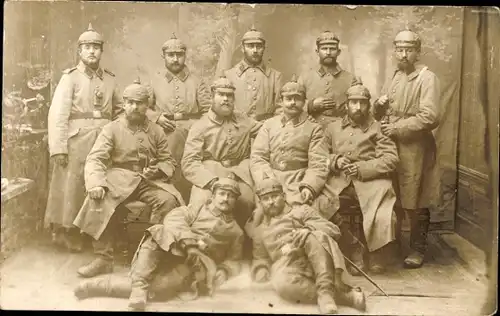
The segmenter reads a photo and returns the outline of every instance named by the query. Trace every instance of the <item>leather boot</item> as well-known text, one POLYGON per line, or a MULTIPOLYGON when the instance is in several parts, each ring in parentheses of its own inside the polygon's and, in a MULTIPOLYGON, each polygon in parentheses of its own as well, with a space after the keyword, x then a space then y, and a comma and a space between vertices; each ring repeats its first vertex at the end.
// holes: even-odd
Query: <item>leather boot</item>
MULTIPOLYGON (((364 270, 365 267, 364 262, 364 253, 365 253, 363 245, 359 242, 351 245, 352 249, 350 256, 351 261, 358 267, 363 270, 364 270)), ((354 276, 360 276, 361 274, 357 269, 352 266, 352 265, 348 264, 347 269, 350 274, 354 276)))
POLYGON ((139 250, 133 260, 130 273, 131 285, 132 288, 129 299, 129 310, 142 311, 145 309, 147 302, 149 285, 153 277, 158 265, 162 251, 153 239, 149 236, 143 243, 139 245, 139 250))
POLYGON ((335 298, 339 304, 352 307, 362 311, 366 311, 366 299, 364 293, 361 288, 357 287, 353 287, 344 283, 342 279, 342 269, 335 269, 335 298))
POLYGON ((81 300, 92 297, 108 297, 129 298, 131 291, 131 283, 129 277, 121 277, 109 275, 101 276, 80 282, 80 284, 75 288, 74 293, 77 298, 81 300))
POLYGON ((106 260, 100 257, 98 257, 88 264, 81 267, 77 270, 77 273, 82 277, 89 278, 97 276, 97 275, 111 273, 113 270, 113 262, 108 260, 106 260))
MULTIPOLYGON (((351 230, 351 226, 340 214, 338 211, 332 218, 332 222, 338 226, 341 232, 341 236, 339 242, 338 240, 339 245, 344 253, 350 253, 349 259, 355 263, 359 268, 364 269, 364 246, 351 230)), ((347 269, 350 274, 354 276, 358 276, 362 274, 356 269, 349 264, 348 263, 347 269)))
POLYGON ((412 269, 419 268, 423 265, 424 261, 425 254, 427 249, 427 236, 428 230, 430 223, 430 213, 428 209, 417 209, 411 213, 411 224, 410 245, 411 251, 410 255, 405 258, 404 263, 404 267, 408 269, 412 269))
POLYGON ((331 256, 323 247, 317 239, 311 234, 306 238, 304 250, 313 269, 316 281, 317 301, 320 313, 323 314, 335 314, 337 311, 337 307, 334 296, 335 294, 335 287, 334 283, 335 277, 335 268, 331 256))
POLYGON ((370 253, 369 261, 370 265, 369 269, 371 273, 376 274, 381 274, 385 272, 386 270, 386 258, 388 251, 388 245, 386 245, 370 253))

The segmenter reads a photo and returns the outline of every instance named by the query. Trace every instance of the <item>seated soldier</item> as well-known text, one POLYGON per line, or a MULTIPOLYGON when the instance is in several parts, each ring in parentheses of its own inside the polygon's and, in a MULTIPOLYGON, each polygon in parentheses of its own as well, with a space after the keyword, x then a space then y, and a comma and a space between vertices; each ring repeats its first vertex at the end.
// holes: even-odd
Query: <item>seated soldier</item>
MULTIPOLYGON (((381 132, 380 123, 374 120, 370 113, 370 93, 363 85, 357 84, 347 90, 347 115, 343 120, 330 123, 326 128, 325 135, 331 152, 331 173, 320 196, 314 205, 327 219, 335 215, 334 222, 338 224, 344 238, 350 236, 345 224, 339 224, 336 220, 338 208, 343 206, 339 201, 339 196, 360 204, 363 220, 363 229, 368 249, 372 255, 370 257, 370 271, 374 273, 382 273, 385 269, 384 256, 388 256, 386 245, 395 239, 393 211, 396 199, 390 176, 395 170, 399 160, 395 143, 381 132)), ((341 241, 340 245, 352 248, 351 260, 359 267, 363 268, 363 247, 359 241, 344 245, 341 241)), ((349 271, 352 275, 359 272, 350 266, 349 271)))
POLYGON ((240 196, 239 184, 231 178, 223 178, 214 183, 211 197, 202 207, 184 206, 176 208, 165 216, 163 224, 154 225, 147 230, 144 238, 139 246, 132 262, 130 278, 111 276, 103 276, 82 282, 75 290, 75 295, 80 299, 99 296, 130 297, 129 307, 134 310, 143 310, 146 305, 148 294, 153 295, 158 299, 167 299, 182 291, 191 290, 196 298, 200 290, 210 293, 229 278, 239 273, 241 268, 243 232, 232 217, 236 199, 240 196))
POLYGON ((187 138, 181 165, 185 178, 193 184, 189 205, 202 205, 210 196, 211 187, 219 177, 226 177, 229 173, 234 173, 240 186, 241 194, 237 202, 235 218, 242 229, 255 207, 253 187, 253 182, 249 168, 249 162, 251 139, 255 137, 262 124, 247 116, 234 111, 235 93, 235 87, 229 79, 222 77, 214 81, 211 87, 212 99, 212 104, 207 114, 192 125, 187 138))
POLYGON ((335 313, 337 309, 336 302, 362 310, 366 307, 364 294, 360 288, 354 288, 344 283, 342 279, 342 275, 345 268, 344 258, 336 242, 340 235, 339 228, 335 225, 322 217, 316 210, 307 205, 298 205, 290 206, 286 201, 282 185, 276 179, 268 178, 257 184, 256 192, 262 204, 263 218, 259 225, 254 227, 253 242, 253 260, 251 270, 252 279, 258 282, 264 282, 270 280, 274 288, 282 298, 295 302, 311 303, 317 302, 321 314, 335 313))
POLYGON ((125 89, 123 93, 125 116, 105 125, 99 135, 92 149, 86 159, 84 171, 86 189, 88 194, 73 224, 89 235, 94 238, 93 247, 97 258, 90 263, 78 269, 78 274, 83 277, 92 277, 97 275, 111 272, 113 268, 113 252, 115 235, 125 213, 115 210, 121 210, 120 205, 125 205, 132 201, 140 201, 150 205, 152 209, 151 223, 160 223, 166 213, 180 205, 185 205, 181 195, 169 181, 176 170, 176 164, 168 148, 168 142, 163 130, 160 126, 150 121, 145 115, 148 108, 148 89, 137 81, 125 89))

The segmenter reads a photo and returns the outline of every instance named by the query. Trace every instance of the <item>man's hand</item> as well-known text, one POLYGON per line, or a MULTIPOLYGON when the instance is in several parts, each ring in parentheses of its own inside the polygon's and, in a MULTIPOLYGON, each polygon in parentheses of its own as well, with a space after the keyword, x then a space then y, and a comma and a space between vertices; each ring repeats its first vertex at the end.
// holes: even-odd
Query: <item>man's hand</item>
POLYGON ((392 137, 396 135, 396 131, 395 127, 393 123, 382 123, 381 128, 383 134, 389 137, 392 137))
POLYGON ((97 186, 99 187, 95 187, 87 191, 90 198, 96 200, 100 200, 104 198, 106 192, 104 188, 105 187, 97 186))
POLYGON ((52 158, 56 164, 58 164, 63 167, 66 167, 68 164, 68 155, 66 154, 57 154, 52 157, 52 158))
POLYGON ((351 164, 351 160, 349 158, 342 156, 341 156, 337 158, 336 163, 336 167, 339 169, 344 170, 347 165, 351 164))
POLYGON ((161 170, 156 166, 149 166, 151 167, 144 168, 143 175, 146 179, 151 180, 153 180, 160 177, 161 175, 161 170))
POLYGON ((322 110, 335 109, 336 107, 336 101, 330 98, 320 97, 313 99, 313 105, 314 109, 322 110))
POLYGON ((354 163, 346 165, 344 169, 343 169, 345 174, 348 176, 357 177, 359 173, 359 167, 355 164, 354 163))
POLYGON ((201 251, 195 246, 189 246, 186 250, 186 264, 190 265, 191 266, 195 264, 199 255, 201 254, 201 251))
POLYGON ((262 283, 267 282, 270 280, 270 276, 269 272, 267 268, 260 268, 256 271, 255 276, 255 281, 259 283, 262 283))
POLYGON ((176 126, 175 122, 168 119, 162 114, 163 115, 160 115, 157 121, 157 124, 161 126, 166 132, 171 132, 175 130, 176 126))
POLYGON ((313 193, 309 188, 305 187, 303 188, 302 188, 300 192, 301 194, 302 199, 304 204, 309 204, 313 199, 313 193))
POLYGON ((228 280, 228 276, 226 271, 221 269, 218 269, 216 272, 214 281, 215 285, 215 289, 219 287, 228 280))
POLYGON ((387 105, 387 102, 388 104, 389 99, 387 95, 383 95, 375 102, 381 105, 387 105))

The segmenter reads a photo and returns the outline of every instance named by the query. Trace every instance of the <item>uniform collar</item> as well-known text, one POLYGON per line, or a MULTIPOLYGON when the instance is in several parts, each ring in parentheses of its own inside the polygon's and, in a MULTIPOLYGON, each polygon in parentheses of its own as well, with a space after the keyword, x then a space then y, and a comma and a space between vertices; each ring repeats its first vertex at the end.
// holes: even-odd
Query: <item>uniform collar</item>
MULTIPOLYGON (((307 120, 308 116, 308 115, 305 111, 300 114, 300 115, 296 117, 291 120, 294 127, 301 124, 302 123, 307 120)), ((285 114, 281 114, 281 119, 280 121, 282 125, 283 128, 287 122, 288 122, 286 117, 285 114)))
POLYGON ((177 74, 173 74, 172 72, 167 69, 165 69, 165 77, 166 77, 168 82, 171 82, 175 77, 182 81, 183 82, 187 79, 190 74, 190 72, 186 65, 184 66, 182 70, 178 73, 177 74))
POLYGON ((238 68, 237 75, 240 76, 248 69, 251 68, 256 68, 258 69, 268 77, 270 74, 270 69, 266 66, 264 62, 262 62, 258 65, 257 66, 253 66, 247 63, 247 62, 244 58, 236 67, 238 68))
MULTIPOLYGON (((410 81, 418 77, 419 74, 422 69, 427 66, 420 64, 416 64, 415 66, 415 70, 411 73, 408 76, 408 81, 410 81)), ((404 74, 404 72, 396 68, 394 71, 394 75, 396 75, 398 73, 404 74)))
MULTIPOLYGON (((228 119, 223 118, 218 115, 211 109, 210 109, 207 114, 208 118, 213 122, 219 125, 222 125, 223 123, 228 121, 228 119)), ((238 126, 238 122, 237 121, 236 116, 233 111, 233 113, 230 119, 229 120, 233 122, 236 127, 238 126)))
POLYGON ((211 202, 210 204, 206 205, 207 210, 216 217, 220 218, 226 222, 229 222, 234 219, 232 212, 228 213, 224 213, 219 210, 215 209, 215 208, 211 202))
POLYGON ((332 74, 333 76, 337 76, 339 73, 343 71, 343 70, 338 63, 337 63, 335 67, 331 70, 321 65, 320 66, 317 72, 320 76, 321 77, 328 73, 332 74))
POLYGON ((102 68, 99 67, 96 71, 92 70, 91 68, 86 66, 81 60, 77 66, 77 69, 91 79, 95 75, 101 79, 102 81, 103 77, 103 72, 102 68))
MULTIPOLYGON (((149 119, 146 117, 143 124, 139 125, 137 131, 139 131, 141 130, 145 132, 148 132, 149 128, 149 119)), ((129 123, 125 116, 124 116, 120 118, 119 119, 125 127, 126 127, 130 130, 133 131, 130 127, 129 123)))
POLYGON ((374 120, 372 116, 370 115, 364 123, 365 124, 359 125, 358 125, 354 122, 346 115, 343 119, 341 125, 344 130, 348 125, 349 125, 354 128, 359 128, 364 134, 369 129, 374 122, 374 120))

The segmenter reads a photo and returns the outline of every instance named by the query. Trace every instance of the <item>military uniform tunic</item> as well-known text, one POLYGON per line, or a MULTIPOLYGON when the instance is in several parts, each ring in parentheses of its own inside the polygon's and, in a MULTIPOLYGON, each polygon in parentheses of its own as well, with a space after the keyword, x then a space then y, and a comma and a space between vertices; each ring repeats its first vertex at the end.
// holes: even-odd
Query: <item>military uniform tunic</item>
POLYGON ((375 117, 395 124, 396 134, 394 138, 397 146, 400 162, 397 170, 396 187, 399 199, 403 208, 408 209, 427 208, 439 204, 440 188, 439 166, 436 161, 437 150, 434 136, 432 132, 439 124, 440 90, 439 80, 434 73, 422 65, 417 65, 415 71, 408 75, 398 70, 394 72, 392 78, 384 85, 381 95, 387 94, 390 102, 386 114, 376 102, 373 108, 375 117))
POLYGON ((315 202, 314 206, 320 211, 325 218, 330 219, 340 207, 339 197, 342 191, 353 183, 363 216, 363 226, 368 248, 372 251, 380 248, 394 239, 395 234, 393 224, 393 210, 396 199, 392 183, 392 174, 396 169, 399 160, 395 143, 389 138, 382 134, 380 123, 376 121, 370 116, 363 126, 358 126, 346 117, 342 120, 330 123, 326 128, 325 133, 330 153, 331 169, 329 177, 321 194, 315 202), (336 168, 335 164, 340 155, 350 159, 358 168, 358 177, 347 177, 344 172, 336 168))
POLYGON ((45 224, 55 223, 67 228, 73 227, 72 223, 85 198, 85 187, 83 173, 85 160, 93 145, 102 127, 108 123, 120 113, 122 101, 116 89, 115 75, 108 70, 99 67, 95 72, 80 62, 76 67, 65 70, 55 90, 48 116, 48 139, 50 155, 68 154, 68 164, 65 168, 58 164, 54 164, 52 173, 45 217, 45 224))
POLYGON ((251 170, 254 181, 260 181, 268 177, 273 177, 281 182, 285 191, 288 203, 302 203, 300 188, 305 187, 309 188, 315 197, 320 193, 323 188, 329 172, 328 167, 328 151, 321 126, 317 123, 308 120, 308 116, 305 112, 295 119, 287 122, 284 115, 277 116, 264 123, 253 144, 251 158, 251 170))
POLYGON ((330 122, 341 119, 346 114, 344 104, 347 102, 346 91, 356 80, 355 76, 351 73, 342 69, 338 64, 333 72, 328 71, 322 65, 316 70, 312 69, 300 75, 297 81, 305 87, 306 93, 306 104, 308 112, 324 127, 330 122), (331 109, 324 111, 316 110, 313 105, 313 100, 320 97, 330 98, 336 101, 336 109, 331 109))
POLYGON ((270 67, 263 63, 256 67, 252 67, 244 59, 232 68, 224 72, 226 77, 233 83, 236 88, 235 93, 235 110, 240 112, 245 113, 259 121, 272 117, 279 109, 279 94, 282 84, 282 76, 280 72, 270 67))
POLYGON ((199 205, 207 200, 211 194, 210 190, 205 186, 215 178, 227 177, 230 173, 234 173, 239 179, 241 194, 237 204, 240 212, 235 215, 239 224, 243 225, 247 218, 253 210, 254 206, 253 180, 250 174, 249 163, 251 140, 256 135, 262 124, 244 114, 235 112, 231 118, 226 120, 221 118, 210 109, 208 114, 194 124, 189 132, 182 161, 182 170, 185 178, 193 184, 190 203, 199 205))

